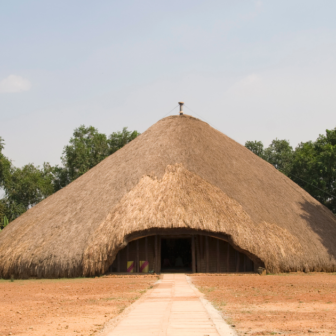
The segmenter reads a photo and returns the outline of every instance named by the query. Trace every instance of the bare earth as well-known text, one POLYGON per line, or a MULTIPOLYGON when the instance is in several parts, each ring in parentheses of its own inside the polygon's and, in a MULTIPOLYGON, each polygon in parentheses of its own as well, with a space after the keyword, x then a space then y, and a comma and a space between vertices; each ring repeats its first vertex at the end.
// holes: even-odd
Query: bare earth
POLYGON ((121 312, 138 298, 157 281, 158 277, 153 275, 134 275, 132 276, 109 276, 97 278, 66 279, 52 280, 16 280, 12 282, 8 280, 0 280, 0 335, 34 335, 38 336, 75 335, 93 335, 102 328, 103 324, 121 312))
POLYGON ((336 274, 314 273, 307 274, 303 273, 294 273, 290 274, 270 275, 262 276, 249 274, 239 275, 196 275, 191 278, 195 284, 218 309, 222 310, 227 321, 236 328, 239 335, 273 335, 277 334, 292 335, 304 335, 316 333, 323 335, 336 334, 336 274))

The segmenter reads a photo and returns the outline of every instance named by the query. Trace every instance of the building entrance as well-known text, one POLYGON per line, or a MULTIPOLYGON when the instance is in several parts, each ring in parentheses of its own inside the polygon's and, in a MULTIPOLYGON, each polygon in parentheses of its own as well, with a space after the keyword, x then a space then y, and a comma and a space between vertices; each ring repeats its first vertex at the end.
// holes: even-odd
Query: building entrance
POLYGON ((192 272, 192 259, 191 242, 191 238, 161 238, 161 272, 192 272))
POLYGON ((245 254, 235 249, 229 242, 210 236, 202 234, 181 234, 157 235, 147 236, 130 241, 126 246, 118 252, 112 264, 109 268, 109 272, 132 273, 188 272, 207 273, 246 272, 251 272, 255 271, 255 266, 253 261, 245 254))

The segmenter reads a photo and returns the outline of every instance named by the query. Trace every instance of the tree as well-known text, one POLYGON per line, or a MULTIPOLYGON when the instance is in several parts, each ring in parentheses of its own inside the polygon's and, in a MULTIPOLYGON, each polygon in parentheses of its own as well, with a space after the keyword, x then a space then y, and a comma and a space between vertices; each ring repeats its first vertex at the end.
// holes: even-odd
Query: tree
POLYGON ((35 205, 45 198, 53 193, 52 176, 49 172, 49 166, 46 164, 44 164, 43 168, 36 167, 32 164, 28 164, 21 168, 15 168, 12 173, 10 185, 7 187, 6 192, 8 198, 17 204, 21 204, 27 209, 35 205))
POLYGON ((288 140, 280 140, 276 139, 272 141, 269 147, 264 150, 264 159, 271 164, 277 169, 283 173, 288 176, 290 171, 293 158, 293 149, 290 145, 288 140))
POLYGON ((5 188, 6 185, 10 179, 11 172, 12 166, 11 162, 7 157, 6 158, 2 152, 4 148, 4 141, 0 136, 0 188, 5 188))
POLYGON ((112 154, 133 140, 138 136, 141 134, 136 131, 136 130, 132 132, 127 130, 127 127, 124 127, 122 131, 117 132, 113 132, 110 136, 108 140, 109 150, 109 154, 112 154))
MULTIPOLYGON (((12 166, 11 162, 7 157, 6 158, 2 152, 4 148, 4 141, 2 137, 0 137, 0 191, 5 191, 10 181, 12 166)), ((8 223, 8 218, 9 212, 6 203, 4 199, 0 199, 0 232, 8 223)))
POLYGON ((53 179, 50 165, 45 163, 42 169, 31 164, 26 165, 21 168, 14 168, 12 171, 11 176, 5 187, 5 197, 3 201, 7 210, 6 215, 10 221, 12 221, 24 212, 38 203, 42 200, 50 195, 55 191, 52 183, 53 179))
POLYGON ((288 175, 290 171, 294 153, 293 149, 287 140, 274 139, 268 148, 264 149, 264 144, 260 141, 248 141, 245 143, 245 147, 252 151, 252 152, 265 160, 271 164, 276 168, 286 175, 288 175))
POLYGON ((128 131, 126 126, 121 132, 114 132, 107 138, 105 134, 99 133, 97 129, 91 126, 87 127, 83 125, 74 130, 73 136, 70 140, 69 145, 65 146, 62 158, 63 167, 57 166, 53 168, 53 172, 54 178, 53 182, 55 190, 56 191, 62 188, 92 168, 108 156, 112 154, 134 139, 140 134, 136 131, 128 131))
POLYGON ((326 206, 336 214, 336 132, 336 128, 332 130, 326 130, 326 135, 320 135, 315 142, 310 141, 305 143, 300 143, 298 147, 296 148, 291 170, 289 176, 298 184, 320 202, 326 206))
POLYGON ((5 205, 1 199, 0 202, 0 231, 7 225, 6 220, 7 216, 6 218, 6 209, 5 205))
POLYGON ((245 143, 245 147, 247 148, 251 151, 258 156, 262 158, 264 158, 264 146, 262 142, 260 141, 248 141, 245 143))
POLYGON ((294 151, 287 140, 273 140, 270 146, 263 150, 263 143, 256 141, 247 141, 245 145, 250 150, 270 163, 294 181, 320 202, 329 208, 336 215, 336 128, 332 130, 326 130, 326 135, 320 135, 315 142, 311 141, 299 144, 294 151))
MULTIPOLYGON (((109 147, 107 141, 106 135, 99 133, 97 129, 91 126, 87 127, 83 125, 74 130, 73 136, 70 140, 70 144, 65 147, 63 152, 62 161, 63 164, 66 169, 68 175, 68 179, 64 178, 64 182, 70 182, 82 175, 109 155, 109 147)), ((60 171, 62 175, 65 173, 60 171)))
POLYGON ((91 126, 87 127, 83 125, 74 130, 73 136, 63 151, 62 160, 63 166, 52 166, 45 162, 42 168, 32 164, 28 164, 21 168, 17 168, 12 165, 11 161, 4 156, 2 152, 4 145, 4 140, 0 137, 0 188, 4 189, 5 195, 0 201, 0 230, 7 224, 7 220, 12 221, 26 211, 56 191, 62 188, 86 172, 111 154, 115 152, 131 141, 140 134, 136 131, 128 131, 126 127, 120 132, 114 132, 108 137, 104 134, 99 133, 97 129, 91 126))
POLYGON ((23 213, 28 209, 36 204, 46 197, 50 195, 55 191, 52 183, 53 179, 52 168, 50 165, 45 163, 42 169, 31 164, 26 165, 20 169, 13 166, 10 160, 3 155, 2 151, 4 147, 4 142, 2 138, 0 138, 0 186, 6 195, 0 200, 0 229, 3 228, 7 220, 12 221, 23 213))

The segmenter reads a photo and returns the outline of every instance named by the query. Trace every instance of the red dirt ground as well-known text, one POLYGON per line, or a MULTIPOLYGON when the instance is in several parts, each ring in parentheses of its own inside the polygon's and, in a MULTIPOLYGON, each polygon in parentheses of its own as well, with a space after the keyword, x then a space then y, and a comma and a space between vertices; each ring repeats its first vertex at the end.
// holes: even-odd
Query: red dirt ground
POLYGON ((126 276, 109 276, 97 278, 64 279, 52 280, 16 280, 12 282, 8 280, 0 280, 0 335, 34 335, 38 336, 77 335, 92 335, 101 329, 103 324, 121 312, 157 281, 158 277, 154 275, 130 275, 126 276))
POLYGON ((260 276, 256 275, 201 275, 193 276, 192 279, 195 284, 217 308, 221 309, 227 321, 236 328, 239 335, 273 335, 277 334, 292 335, 304 335, 316 333, 323 335, 336 334, 336 274, 314 273, 307 274, 301 273, 284 274, 260 276))

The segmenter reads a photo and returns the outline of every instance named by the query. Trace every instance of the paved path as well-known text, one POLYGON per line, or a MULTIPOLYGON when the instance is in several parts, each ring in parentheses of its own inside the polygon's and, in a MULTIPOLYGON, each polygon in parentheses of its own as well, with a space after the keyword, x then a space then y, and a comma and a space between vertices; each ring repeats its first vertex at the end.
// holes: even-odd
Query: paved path
POLYGON ((209 302, 202 298, 202 294, 189 282, 185 274, 166 274, 160 282, 132 307, 124 317, 107 336, 126 336, 130 335, 145 336, 154 335, 163 336, 215 336, 222 335, 231 336, 235 335, 234 331, 224 322, 220 315, 209 302))

